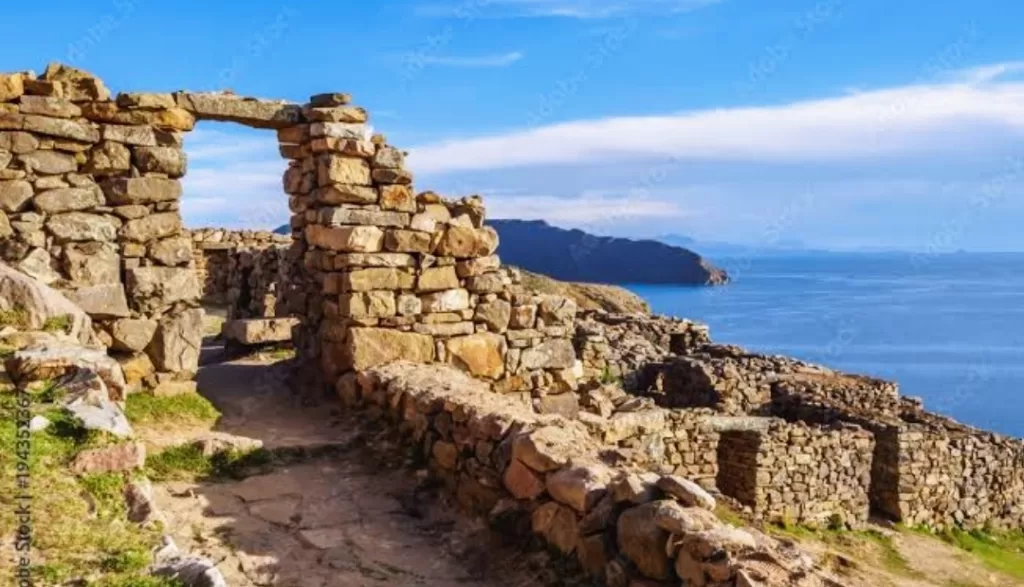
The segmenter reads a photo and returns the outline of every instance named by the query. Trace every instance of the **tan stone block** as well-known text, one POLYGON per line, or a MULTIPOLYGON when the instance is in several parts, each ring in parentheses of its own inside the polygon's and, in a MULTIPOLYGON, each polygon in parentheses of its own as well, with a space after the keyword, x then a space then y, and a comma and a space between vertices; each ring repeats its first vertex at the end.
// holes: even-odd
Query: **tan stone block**
POLYGON ((15 213, 21 211, 32 198, 33 194, 33 187, 29 182, 21 180, 14 180, 12 181, 0 181, 0 209, 6 212, 15 213))
POLYGON ((306 239, 311 245, 326 249, 345 252, 372 253, 381 251, 385 233, 375 226, 326 227, 318 225, 310 225, 305 228, 306 239))
POLYGON ((39 140, 29 133, 17 131, 0 132, 0 149, 8 151, 15 154, 25 153, 37 150, 39 146, 39 140))
POLYGON ((436 245, 436 240, 435 236, 428 233, 410 230, 392 229, 386 230, 384 241, 384 248, 388 251, 408 253, 431 253, 434 249, 436 245))
POLYGON ((297 105, 281 101, 263 100, 252 99, 221 92, 194 93, 180 92, 174 95, 178 106, 190 112, 200 120, 212 120, 234 122, 256 128, 280 129, 293 127, 302 122, 302 109, 297 105))
POLYGON ((375 168, 372 172, 372 178, 374 183, 381 184, 397 184, 408 185, 413 182, 413 175, 411 171, 405 169, 375 168))
POLYGON ((137 177, 135 178, 116 178, 105 181, 101 185, 109 203, 113 205, 144 204, 173 201, 180 199, 182 192, 181 184, 178 180, 155 177, 137 177))
POLYGON ((307 120, 319 122, 331 122, 352 123, 361 124, 367 122, 368 118, 367 111, 361 107, 349 106, 339 106, 335 107, 313 107, 305 108, 303 112, 307 120))
POLYGON ((468 309, 470 306, 470 295, 468 291, 464 289, 454 289, 420 296, 422 304, 422 311, 427 313, 448 312, 455 312, 468 309))
POLYGON ((507 349, 505 337, 496 334, 486 333, 481 333, 445 340, 445 345, 449 362, 476 377, 498 379, 505 373, 505 353, 507 349))
POLYGON ((339 315, 343 317, 368 317, 381 318, 395 316, 397 312, 395 294, 391 291, 368 291, 364 292, 347 293, 339 296, 338 309, 339 315))
POLYGON ((415 282, 415 275, 411 270, 402 268, 366 268, 355 270, 342 274, 342 291, 351 292, 359 292, 377 290, 407 290, 412 289, 415 282))
POLYGON ((22 117, 23 124, 22 129, 30 132, 88 143, 97 143, 100 139, 100 131, 93 126, 86 123, 73 120, 62 119, 33 115, 26 115, 22 117))
POLYGON ((22 74, 18 73, 12 74, 4 74, 0 75, 0 102, 11 101, 20 97, 24 94, 24 84, 22 74))
POLYGON ((129 170, 131 166, 131 154, 128 148, 120 143, 109 141, 104 141, 91 149, 83 169, 83 172, 100 175, 106 175, 129 170))
POLYGON ((353 225, 369 225, 381 227, 403 227, 408 225, 410 217, 406 213, 347 207, 328 207, 319 210, 319 224, 330 226, 353 225))
POLYGON ((416 212, 417 208, 415 199, 410 188, 404 185, 393 184, 380 186, 380 204, 382 209, 407 212, 416 212))
POLYGON ((69 101, 61 98, 37 96, 22 96, 19 109, 22 114, 33 114, 61 118, 76 118, 82 116, 82 111, 80 107, 69 101))
POLYGON ((422 292, 428 292, 455 289, 460 288, 460 282, 453 265, 443 267, 433 267, 423 270, 417 281, 416 290, 422 292))
POLYGON ((360 139, 351 139, 332 137, 322 137, 311 140, 309 144, 309 148, 312 153, 336 153, 351 157, 356 157, 365 159, 369 159, 373 157, 375 152, 375 147, 371 142, 360 139))
POLYGON ((418 363, 431 363, 434 359, 434 342, 430 336, 387 329, 365 328, 351 328, 344 346, 344 363, 345 368, 361 371, 392 362, 402 360, 418 363))
POLYGON ((78 165, 75 156, 54 151, 41 150, 17 155, 23 168, 30 173, 40 175, 60 175, 77 171, 78 165))
POLYGON ((317 170, 318 184, 323 187, 333 184, 354 185, 361 185, 368 186, 373 184, 371 177, 369 164, 363 159, 333 155, 321 155, 317 161, 317 170))
POLYGON ((173 147, 152 147, 136 146, 131 149, 133 163, 143 173, 149 172, 166 174, 169 178, 179 178, 185 175, 187 167, 187 158, 185 153, 180 149, 173 147))
POLYGON ((150 126, 134 126, 111 124, 103 124, 102 129, 102 139, 130 145, 143 146, 162 146, 181 147, 183 143, 180 134, 175 132, 157 129, 150 126))
POLYGON ((131 93, 119 93, 115 101, 119 107, 130 109, 136 108, 143 109, 168 109, 177 107, 176 103, 172 94, 166 93, 131 93))
POLYGON ((515 498, 520 499, 533 500, 545 492, 543 477, 516 459, 512 459, 502 478, 503 484, 506 488, 515 498))
POLYGON ((121 110, 114 102, 89 102, 82 105, 83 116, 92 121, 116 124, 142 126, 140 125, 152 126, 160 129, 178 131, 193 131, 196 122, 195 117, 188 111, 178 108, 150 110, 121 110))

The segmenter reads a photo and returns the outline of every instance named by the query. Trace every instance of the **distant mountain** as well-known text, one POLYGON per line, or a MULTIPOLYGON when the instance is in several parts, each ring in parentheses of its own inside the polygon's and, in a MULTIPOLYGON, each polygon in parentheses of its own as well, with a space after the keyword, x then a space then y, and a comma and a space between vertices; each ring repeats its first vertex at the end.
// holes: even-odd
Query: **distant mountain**
POLYGON ((554 227, 543 221, 503 220, 489 220, 488 225, 496 229, 500 237, 499 255, 504 263, 566 281, 606 283, 637 283, 711 285, 728 283, 727 274, 690 250, 651 240, 636 240, 592 235, 579 230, 568 230, 554 227))
POLYGON ((292 235, 292 229, 290 224, 286 224, 277 228, 273 231, 275 234, 288 235, 292 235))

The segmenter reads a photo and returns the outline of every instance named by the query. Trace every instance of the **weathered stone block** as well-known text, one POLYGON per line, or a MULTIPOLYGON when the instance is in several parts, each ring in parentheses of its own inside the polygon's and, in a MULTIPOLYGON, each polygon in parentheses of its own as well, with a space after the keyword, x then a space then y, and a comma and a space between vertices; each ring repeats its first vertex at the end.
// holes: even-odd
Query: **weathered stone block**
POLYGON ((573 367, 576 361, 575 350, 571 342, 567 339, 553 339, 523 350, 520 360, 520 368, 525 370, 546 369, 567 369, 573 367))
POLYGON ((132 160, 137 168, 142 172, 164 173, 171 178, 179 178, 185 175, 187 167, 187 155, 181 150, 174 147, 149 147, 137 146, 132 149, 132 160))
POLYGON ((402 268, 391 268, 371 268, 357 269, 343 274, 341 282, 342 291, 351 292, 362 292, 374 290, 407 290, 412 289, 415 283, 415 275, 411 270, 402 268))
POLYGON ((376 203, 378 199, 378 194, 377 189, 369 186, 333 184, 317 188, 315 192, 317 201, 327 204, 343 204, 347 203, 358 204, 369 204, 376 203))
POLYGON ((12 181, 0 181, 0 208, 6 212, 18 212, 22 210, 33 195, 33 190, 32 186, 29 182, 21 180, 14 180, 12 181))
POLYGON ((379 252, 382 248, 385 232, 375 226, 326 227, 318 225, 310 225, 305 228, 306 238, 310 244, 321 248, 345 252, 368 253, 379 252))
POLYGON ((410 230, 390 229, 386 231, 384 241, 384 248, 389 251, 408 253, 431 253, 435 247, 436 242, 434 236, 428 233, 410 230))
POLYGON ((129 149, 121 143, 109 141, 103 141, 89 151, 87 160, 83 168, 83 172, 99 175, 107 175, 129 170, 131 166, 131 155, 129 149))
POLYGON ((408 186, 393 184, 391 185, 384 185, 380 187, 380 204, 382 209, 413 213, 417 210, 416 201, 411 189, 408 186))
POLYGON ((120 260, 116 245, 106 242, 83 242, 67 244, 63 250, 63 269, 73 284, 77 286, 90 286, 106 284, 120 284, 120 260))
POLYGON ((504 373, 505 367, 505 354, 507 350, 505 337, 487 332, 449 339, 444 342, 449 362, 477 377, 496 379, 500 378, 504 373))
POLYGON ((223 330, 226 338, 244 345, 255 345, 287 342, 292 340, 293 328, 300 322, 295 318, 255 318, 253 319, 244 319, 232 320, 226 323, 223 330))
POLYGON ((60 138, 64 138, 87 143, 97 143, 100 139, 100 134, 98 130, 90 125, 72 120, 52 118, 34 115, 25 115, 23 119, 22 129, 26 131, 60 138))
POLYGON ((397 312, 395 294, 391 291, 365 291, 367 292, 350 293, 339 295, 338 312, 343 317, 363 318, 368 317, 380 318, 394 316, 397 312))
POLYGON ((337 156, 333 155, 325 155, 318 158, 317 163, 318 185, 323 186, 334 184, 369 186, 373 184, 371 177, 369 164, 364 159, 337 156))
POLYGON ((58 175, 77 171, 78 165, 74 156, 69 154, 53 151, 41 150, 18 155, 18 159, 25 170, 36 175, 58 175))
POLYGON ((44 191, 37 195, 33 201, 33 205, 38 211, 48 214, 58 214, 68 212, 86 210, 104 205, 105 201, 102 193, 96 185, 88 188, 63 188, 44 191))
POLYGON ((146 351, 158 371, 177 373, 195 373, 198 368, 202 334, 203 310, 197 308, 187 310, 176 315, 165 316, 159 322, 156 332, 146 351))
POLYGON ((60 241, 114 241, 117 235, 118 225, 112 217, 81 212, 69 212, 50 216, 45 225, 47 230, 60 241))
POLYGON ((149 314, 165 309, 178 302, 192 303, 199 299, 201 291, 195 272, 188 268, 156 267, 137 267, 126 270, 126 285, 133 307, 142 312, 149 314))
POLYGON ((438 292, 420 296, 422 304, 422 311, 427 313, 446 312, 455 312, 468 309, 470 305, 470 296, 468 291, 464 289, 454 289, 449 291, 438 292))
MULTIPOLYGON (((181 216, 176 212, 154 214, 126 222, 120 231, 121 238, 130 241, 144 243, 157 239, 161 239, 179 234, 182 229, 181 216)), ((169 265, 178 263, 165 263, 169 265)))
POLYGON ((302 110, 300 106, 282 101, 262 100, 241 97, 237 95, 217 92, 201 93, 192 93, 180 92, 175 94, 175 99, 179 107, 191 112, 198 120, 211 120, 233 122, 256 128, 281 129, 294 126, 302 122, 302 110))
POLYGON ((179 200, 182 194, 181 184, 177 180, 154 177, 140 177, 136 178, 118 178, 105 181, 101 184, 108 201, 112 205, 146 204, 179 200))
POLYGON ((397 212, 375 210, 356 208, 342 208, 322 208, 319 212, 319 223, 328 226, 355 225, 370 225, 380 227, 403 227, 409 224, 408 214, 397 212))
POLYGON ((434 343, 430 336, 387 329, 367 328, 352 328, 344 345, 344 368, 360 371, 395 361, 402 360, 418 363, 431 363, 434 358, 434 343))
POLYGON ((425 268, 421 273, 417 281, 416 290, 422 292, 428 292, 455 289, 460 288, 460 282, 453 266, 425 268))
POLYGON ((67 297, 92 317, 106 319, 111 318, 128 317, 131 313, 128 306, 124 288, 121 283, 107 283, 98 285, 81 287, 66 292, 67 297))
POLYGON ((129 352, 141 352, 149 345, 159 324, 154 320, 125 318, 113 322, 110 327, 110 331, 114 349, 129 352))
POLYGON ((23 96, 20 101, 20 105, 19 109, 22 114, 35 114, 59 118, 73 118, 80 117, 82 113, 81 108, 69 101, 61 98, 40 96, 23 96))

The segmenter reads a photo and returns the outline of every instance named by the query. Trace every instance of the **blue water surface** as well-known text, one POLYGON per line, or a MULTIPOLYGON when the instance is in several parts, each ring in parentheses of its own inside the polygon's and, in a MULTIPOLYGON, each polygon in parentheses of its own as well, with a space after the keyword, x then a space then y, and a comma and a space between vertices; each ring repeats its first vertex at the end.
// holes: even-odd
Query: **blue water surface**
POLYGON ((1024 438, 1024 254, 884 254, 808 253, 713 260, 731 273, 734 282, 725 287, 705 288, 635 285, 626 286, 648 300, 654 311, 708 323, 715 342, 738 344, 757 351, 783 354, 845 370, 897 380, 904 395, 921 396, 928 409, 949 415, 965 423, 1024 438))

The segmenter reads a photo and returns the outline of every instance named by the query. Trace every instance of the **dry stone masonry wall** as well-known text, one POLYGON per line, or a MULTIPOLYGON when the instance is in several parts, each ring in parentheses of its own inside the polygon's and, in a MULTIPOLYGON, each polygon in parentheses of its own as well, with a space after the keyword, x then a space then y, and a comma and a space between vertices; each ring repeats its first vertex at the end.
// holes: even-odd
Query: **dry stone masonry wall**
POLYGON ((288 290, 289 277, 292 271, 288 250, 292 243, 292 237, 265 231, 210 229, 185 231, 193 242, 195 268, 202 287, 204 303, 216 306, 227 306, 227 319, 271 318, 288 314, 283 294, 288 290))
POLYGON ((179 179, 186 171, 186 158, 182 150, 182 133, 192 129, 196 119, 169 94, 121 94, 114 97, 98 78, 76 69, 54 63, 40 77, 30 72, 0 75, 0 255, 7 264, 62 291, 90 315, 104 344, 156 384, 176 379, 190 379, 197 368, 202 312, 198 307, 199 290, 192 264, 191 242, 183 236, 178 204, 182 193, 179 179))

